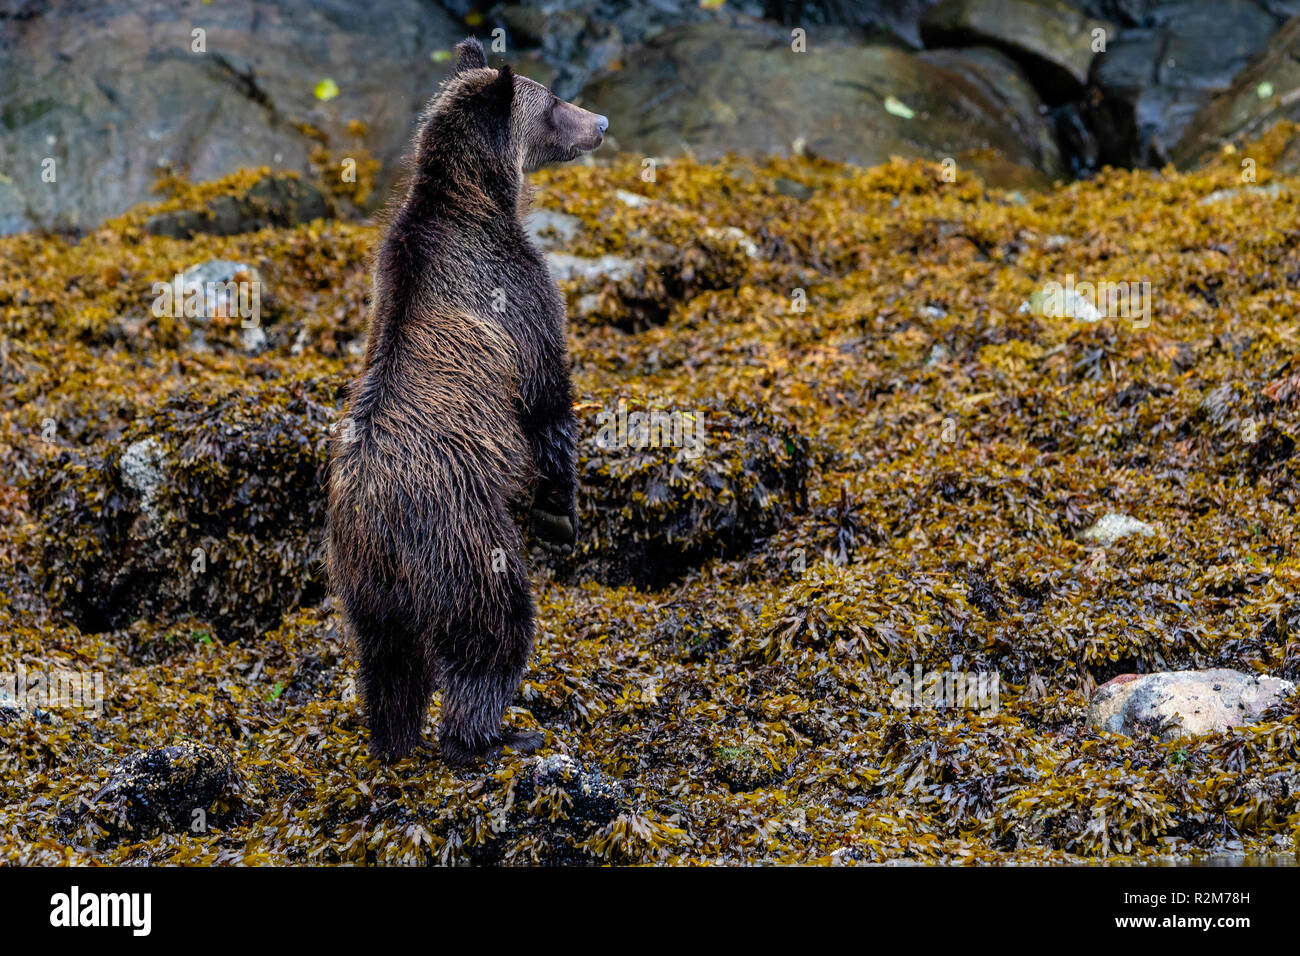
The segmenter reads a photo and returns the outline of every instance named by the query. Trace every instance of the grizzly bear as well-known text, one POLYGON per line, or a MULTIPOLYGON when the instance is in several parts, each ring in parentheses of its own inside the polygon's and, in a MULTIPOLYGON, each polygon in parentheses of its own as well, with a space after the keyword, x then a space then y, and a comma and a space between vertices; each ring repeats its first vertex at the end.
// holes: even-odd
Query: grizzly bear
POLYGON ((460 42, 456 66, 421 118, 405 189, 391 213, 375 257, 364 370, 349 390, 346 415, 331 444, 328 567, 333 591, 357 654, 372 754, 390 760, 406 755, 417 745, 432 693, 443 691, 438 747, 444 760, 462 766, 506 746, 529 751, 542 742, 541 733, 506 734, 503 713, 518 690, 533 644, 534 610, 519 520, 531 513, 534 535, 556 546, 571 542, 575 532, 575 425, 565 339, 563 298, 521 222, 530 198, 525 174, 599 147, 608 120, 559 99, 541 84, 488 65, 478 40, 460 42))

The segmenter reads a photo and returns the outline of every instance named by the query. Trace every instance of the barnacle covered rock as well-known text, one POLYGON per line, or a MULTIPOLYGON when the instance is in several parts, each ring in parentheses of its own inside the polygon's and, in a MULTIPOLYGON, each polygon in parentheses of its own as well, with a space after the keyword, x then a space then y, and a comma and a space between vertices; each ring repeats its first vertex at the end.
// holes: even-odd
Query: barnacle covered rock
POLYGON ((735 555, 772 533, 784 519, 805 507, 808 467, 807 443, 789 423, 750 403, 706 401, 695 404, 657 404, 607 394, 582 406, 579 457, 579 539, 572 555, 554 560, 555 566, 570 576, 595 579, 608 584, 663 585, 711 557, 735 555))
POLYGON ((85 629, 119 628, 144 615, 167 621, 190 615, 214 625, 223 637, 251 636, 276 623, 282 610, 318 599, 324 592, 320 563, 323 544, 325 447, 333 414, 331 390, 321 383, 290 380, 209 395, 197 389, 179 395, 136 423, 121 442, 98 442, 85 452, 68 450, 47 459, 27 489, 39 525, 33 543, 40 556, 38 576, 54 605, 85 629))
POLYGON ((609 822, 626 802, 626 796, 621 787, 600 773, 584 769, 581 763, 566 754, 554 754, 536 760, 531 773, 518 784, 516 790, 517 799, 527 802, 547 799, 548 795, 563 793, 564 817, 577 823, 603 825, 609 822))
POLYGON ((237 778, 230 754, 217 748, 191 741, 134 752, 114 767, 108 780, 90 799, 71 808, 63 817, 64 827, 111 840, 147 838, 157 833, 184 831, 207 833, 209 811, 228 809, 238 800, 237 778))

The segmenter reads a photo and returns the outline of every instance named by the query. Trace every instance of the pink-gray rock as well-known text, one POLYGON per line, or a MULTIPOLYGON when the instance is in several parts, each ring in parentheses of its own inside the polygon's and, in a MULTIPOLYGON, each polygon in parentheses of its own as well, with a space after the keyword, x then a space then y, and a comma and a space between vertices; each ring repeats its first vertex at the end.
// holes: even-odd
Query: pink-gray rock
POLYGON ((1287 680, 1221 668, 1197 671, 1163 672, 1143 675, 1123 674, 1098 688, 1089 709, 1089 721, 1096 729, 1131 735, 1140 728, 1144 728, 1166 740, 1220 731, 1255 721, 1264 710, 1294 692, 1296 686, 1287 680))

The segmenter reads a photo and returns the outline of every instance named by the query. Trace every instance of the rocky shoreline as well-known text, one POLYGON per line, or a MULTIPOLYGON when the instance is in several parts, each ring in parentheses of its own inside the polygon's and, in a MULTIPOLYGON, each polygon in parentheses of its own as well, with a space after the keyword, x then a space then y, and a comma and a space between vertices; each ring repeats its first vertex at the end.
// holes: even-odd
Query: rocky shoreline
MULTIPOLYGON (((1187 173, 1108 171, 1091 180, 1014 193, 935 163, 896 161, 864 170, 806 157, 663 162, 650 182, 637 159, 542 174, 534 229, 566 273, 579 423, 582 535, 572 555, 533 554, 540 622, 536 653, 508 721, 548 732, 542 752, 455 774, 428 752, 386 768, 368 758, 354 677, 319 565, 324 447, 360 361, 372 224, 340 218, 282 219, 261 204, 246 229, 158 229, 159 221, 209 222, 211 209, 244 209, 267 169, 189 186, 76 238, 22 234, 0 239, 0 661, 32 679, 0 705, 0 853, 8 863, 973 863, 1188 860, 1221 853, 1296 854, 1300 614, 1296 441, 1299 434, 1297 178, 1278 169, 1298 131, 1285 123, 1187 173), (1052 314, 1041 290, 1064 282, 1147 282, 1143 312, 1052 314), (235 292, 160 306, 176 276, 209 276, 259 290, 256 338, 235 292), (1260 189, 1242 188, 1240 157, 1255 159, 1260 189)), ((306 182, 256 195, 296 196, 330 187, 306 182)))

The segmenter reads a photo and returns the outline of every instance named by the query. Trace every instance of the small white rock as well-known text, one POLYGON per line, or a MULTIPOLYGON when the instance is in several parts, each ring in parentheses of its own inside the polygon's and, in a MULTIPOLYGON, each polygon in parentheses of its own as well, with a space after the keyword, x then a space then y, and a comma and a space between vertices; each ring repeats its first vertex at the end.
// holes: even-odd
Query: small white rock
POLYGON ((1154 527, 1137 519, 1118 513, 1112 512, 1105 515, 1090 527, 1082 532, 1081 536, 1084 540, 1105 546, 1109 546, 1123 538, 1135 534, 1149 537, 1156 532, 1154 527))

